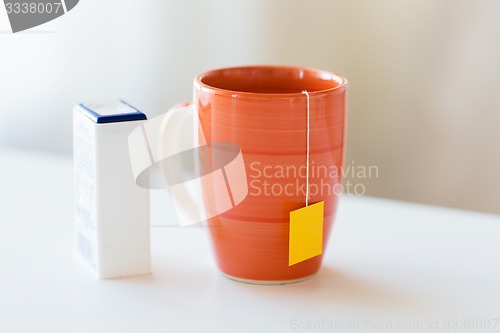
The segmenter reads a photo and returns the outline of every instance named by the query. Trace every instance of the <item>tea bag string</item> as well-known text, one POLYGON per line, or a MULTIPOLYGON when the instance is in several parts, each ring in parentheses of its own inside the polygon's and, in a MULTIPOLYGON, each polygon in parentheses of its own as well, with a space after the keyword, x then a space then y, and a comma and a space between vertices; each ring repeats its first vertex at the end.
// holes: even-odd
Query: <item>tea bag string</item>
POLYGON ((310 96, 307 90, 303 90, 301 93, 306 95, 306 102, 307 118, 306 133, 307 138, 306 143, 306 185, 305 204, 306 208, 308 206, 310 193, 309 186, 309 171, 310 165, 309 167, 310 153, 310 96))

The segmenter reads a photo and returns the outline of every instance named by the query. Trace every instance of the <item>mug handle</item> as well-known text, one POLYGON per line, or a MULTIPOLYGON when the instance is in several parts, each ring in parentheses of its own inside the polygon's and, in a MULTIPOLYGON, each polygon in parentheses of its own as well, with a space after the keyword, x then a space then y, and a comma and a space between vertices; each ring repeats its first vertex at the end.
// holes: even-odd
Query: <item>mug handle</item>
MULTIPOLYGON (((165 183, 168 188, 181 226, 186 226, 207 220, 202 194, 201 181, 197 178, 171 185, 169 183, 169 178, 174 178, 174 182, 185 177, 185 173, 190 172, 191 178, 199 173, 199 166, 195 155, 198 147, 198 130, 202 130, 198 123, 194 108, 190 102, 184 102, 175 105, 165 114, 160 125, 158 136, 158 144, 159 154, 165 157, 160 167, 162 174, 165 179, 165 183), (178 162, 175 166, 168 162, 168 158, 176 158, 173 156, 178 156, 177 161, 181 161, 181 169, 178 162)), ((201 143, 206 144, 203 134, 201 136, 201 143)))
POLYGON ((151 119, 132 131, 129 137, 129 148, 133 173, 138 186, 149 188, 168 188, 180 222, 181 226, 189 225, 204 221, 231 209, 242 201, 248 193, 248 188, 245 167, 241 151, 235 144, 227 143, 215 143, 207 144, 197 116, 197 110, 189 103, 185 102, 174 107, 163 115, 151 119), (208 172, 202 172, 198 153, 206 153, 209 165, 212 161, 212 154, 218 150, 225 152, 224 165, 211 165, 212 169, 208 172), (213 200, 207 208, 204 204, 202 186, 203 181, 215 188, 213 200), (184 166, 190 168, 193 174, 190 179, 183 174, 186 168, 179 168, 178 162, 180 158, 181 163, 186 162, 184 166))

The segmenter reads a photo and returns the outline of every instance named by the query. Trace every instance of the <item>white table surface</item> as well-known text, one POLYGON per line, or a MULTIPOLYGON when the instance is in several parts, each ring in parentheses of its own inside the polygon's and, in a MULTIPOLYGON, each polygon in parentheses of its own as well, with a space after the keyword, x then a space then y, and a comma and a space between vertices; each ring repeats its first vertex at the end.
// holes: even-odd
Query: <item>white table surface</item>
POLYGON ((500 332, 500 312, 500 217, 491 215, 367 197, 342 197, 322 271, 313 278, 303 283, 281 286, 256 286, 231 281, 222 276, 215 267, 206 228, 152 227, 152 252, 154 275, 117 280, 96 280, 75 256, 73 250, 72 187, 72 164, 69 158, 41 154, 0 150, 0 333, 23 332, 199 332, 367 332, 370 324, 378 332, 387 331, 391 324, 393 331, 422 331, 438 326, 432 332, 500 332), (467 319, 469 326, 463 330, 453 329, 453 325, 463 325, 467 319), (478 330, 476 324, 491 327, 478 330), (393 329, 406 324, 406 329, 393 329))

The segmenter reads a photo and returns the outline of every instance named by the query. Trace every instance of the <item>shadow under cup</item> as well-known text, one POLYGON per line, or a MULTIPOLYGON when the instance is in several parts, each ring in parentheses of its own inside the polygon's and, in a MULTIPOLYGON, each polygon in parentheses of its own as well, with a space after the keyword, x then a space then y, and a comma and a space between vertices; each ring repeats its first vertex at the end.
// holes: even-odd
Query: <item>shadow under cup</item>
MULTIPOLYGON (((292 266, 288 266, 289 246, 289 212, 305 206, 307 163, 307 95, 302 91, 307 91, 309 95, 310 150, 309 159, 309 204, 324 201, 323 251, 328 240, 341 188, 341 169, 344 158, 347 80, 341 76, 326 71, 295 67, 267 66, 250 66, 214 70, 196 76, 194 84, 194 101, 206 142, 230 142, 240 146, 246 171, 248 194, 240 204, 218 216, 211 218, 208 222, 217 264, 222 272, 229 277, 249 282, 262 283, 285 283, 304 279, 316 273, 321 266, 322 254, 292 266)), ((205 204, 213 204, 215 195, 206 189, 211 186, 204 185, 205 204)))

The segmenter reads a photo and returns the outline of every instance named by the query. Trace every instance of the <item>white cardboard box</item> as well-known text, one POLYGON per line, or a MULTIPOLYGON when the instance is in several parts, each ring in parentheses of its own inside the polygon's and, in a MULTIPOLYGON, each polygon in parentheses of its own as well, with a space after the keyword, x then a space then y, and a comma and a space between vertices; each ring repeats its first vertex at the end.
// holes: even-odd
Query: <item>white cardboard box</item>
POLYGON ((128 134, 147 119, 145 115, 125 102, 117 101, 105 103, 83 103, 76 106, 73 113, 74 147, 74 184, 76 247, 79 255, 95 273, 98 278, 115 278, 150 273, 149 206, 149 191, 136 185, 132 172, 128 147, 128 134))

